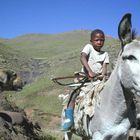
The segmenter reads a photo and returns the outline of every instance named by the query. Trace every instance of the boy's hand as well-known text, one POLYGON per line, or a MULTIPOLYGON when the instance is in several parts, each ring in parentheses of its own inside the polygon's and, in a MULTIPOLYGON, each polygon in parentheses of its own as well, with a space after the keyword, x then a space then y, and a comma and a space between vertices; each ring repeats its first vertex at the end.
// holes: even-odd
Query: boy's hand
POLYGON ((108 76, 104 75, 101 75, 97 76, 97 79, 101 80, 102 82, 102 80, 107 81, 108 80, 108 76))
POLYGON ((101 80, 102 81, 105 76, 104 75, 100 75, 96 77, 98 78, 97 79, 101 80))
POLYGON ((94 78, 96 75, 97 74, 92 71, 90 71, 88 72, 89 78, 94 78))

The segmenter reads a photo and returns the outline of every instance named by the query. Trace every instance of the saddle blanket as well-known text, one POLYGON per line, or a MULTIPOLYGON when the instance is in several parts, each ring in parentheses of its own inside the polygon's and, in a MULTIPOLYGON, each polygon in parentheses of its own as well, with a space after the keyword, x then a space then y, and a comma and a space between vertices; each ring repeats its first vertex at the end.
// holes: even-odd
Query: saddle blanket
MULTIPOLYGON (((82 124, 83 117, 89 115, 87 116, 92 117, 94 114, 95 108, 95 104, 98 104, 100 102, 100 98, 99 94, 103 88, 105 84, 105 82, 104 81, 96 80, 98 81, 91 82, 87 84, 80 89, 80 92, 76 99, 74 113, 74 126, 75 128, 79 128, 79 124, 82 128, 83 122, 82 124)), ((63 104, 62 102, 63 108, 64 109, 66 108, 69 101, 70 95, 71 94, 66 94, 65 96, 59 95, 59 98, 63 98, 63 104)))
POLYGON ((95 84, 96 83, 91 83, 85 87, 83 87, 82 86, 81 91, 79 95, 76 100, 74 112, 74 122, 75 128, 79 128, 79 124, 80 125, 82 129, 83 128, 83 124, 82 122, 83 118, 89 116, 90 119, 94 114, 95 110, 95 104, 98 104, 100 102, 100 98, 99 94, 103 88, 105 84, 106 83, 101 81, 99 82, 95 84))

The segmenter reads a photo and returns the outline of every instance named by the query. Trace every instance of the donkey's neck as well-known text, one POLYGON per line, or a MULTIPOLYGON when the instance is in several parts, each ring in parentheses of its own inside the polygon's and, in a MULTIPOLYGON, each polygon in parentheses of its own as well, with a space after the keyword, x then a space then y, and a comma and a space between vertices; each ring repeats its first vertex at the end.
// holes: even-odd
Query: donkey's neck
MULTIPOLYGON (((93 132, 97 130, 108 130, 112 128, 112 127, 120 124, 126 120, 129 120, 129 115, 130 105, 132 100, 132 96, 130 96, 130 93, 126 90, 124 90, 123 86, 122 86, 119 78, 117 75, 116 70, 114 70, 106 84, 104 88, 100 94, 99 102, 97 104, 95 108, 95 113, 90 123, 90 128, 91 132, 93 132)), ((129 127, 129 124, 128 125, 129 127)))
MULTIPOLYGON (((128 116, 128 112, 129 108, 130 105, 132 100, 132 96, 130 96, 130 93, 126 90, 124 90, 123 86, 122 86, 118 75, 117 74, 117 66, 114 71, 112 73, 103 90, 100 94, 100 102, 96 107, 97 117, 103 117, 100 119, 107 120, 105 119, 109 119, 113 122, 112 123, 121 121, 128 116)), ((96 117, 96 112, 95 115, 96 117)))
POLYGON ((117 74, 117 67, 116 70, 114 70, 109 80, 108 80, 104 89, 101 93, 101 100, 100 109, 104 112, 103 114, 110 118, 111 120, 111 118, 115 121, 121 121, 121 119, 126 118, 128 114, 128 110, 132 101, 132 95, 128 90, 124 89, 124 88, 121 83, 118 75, 117 74))

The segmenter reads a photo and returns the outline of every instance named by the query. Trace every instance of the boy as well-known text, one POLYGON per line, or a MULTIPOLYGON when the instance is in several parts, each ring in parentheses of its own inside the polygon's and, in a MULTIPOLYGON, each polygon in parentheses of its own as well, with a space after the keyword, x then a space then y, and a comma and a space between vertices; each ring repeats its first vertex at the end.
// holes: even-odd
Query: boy
POLYGON ((109 58, 108 53, 101 50, 101 48, 102 48, 104 44, 105 38, 104 32, 101 30, 97 29, 93 31, 92 30, 91 37, 91 41, 90 39, 91 44, 87 44, 82 51, 80 60, 83 65, 82 71, 86 73, 89 77, 95 77, 98 73, 98 75, 101 74, 100 78, 101 77, 102 79, 107 73, 107 66, 109 63, 109 58))
MULTIPOLYGON (((91 38, 90 40, 91 44, 87 44, 84 48, 81 53, 81 55, 80 59, 83 66, 82 68, 82 72, 86 73, 89 77, 93 78, 97 75, 101 75, 97 77, 101 80, 106 76, 107 72, 107 67, 109 63, 109 58, 108 53, 101 50, 102 46, 103 47, 105 39, 105 36, 103 31, 99 29, 97 29, 91 32, 91 38)), ((75 101, 75 100, 78 95, 75 93, 72 98, 70 102, 65 110, 65 114, 66 120, 64 122, 63 128, 62 130, 66 131, 70 129, 73 124, 74 121, 73 116, 75 101)))

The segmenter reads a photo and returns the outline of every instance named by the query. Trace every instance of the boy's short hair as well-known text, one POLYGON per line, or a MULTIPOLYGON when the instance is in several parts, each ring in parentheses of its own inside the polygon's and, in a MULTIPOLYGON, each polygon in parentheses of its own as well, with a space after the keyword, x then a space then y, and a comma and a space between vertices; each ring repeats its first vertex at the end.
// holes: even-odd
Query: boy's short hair
POLYGON ((95 35, 95 34, 99 33, 103 35, 104 37, 105 35, 103 31, 99 29, 96 29, 92 31, 91 34, 91 40, 95 35))

